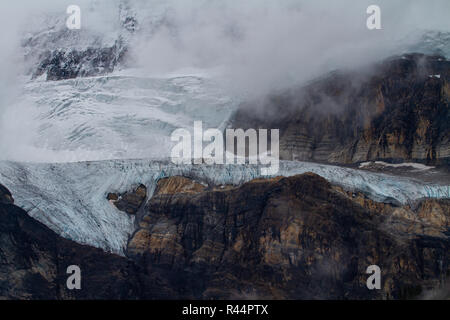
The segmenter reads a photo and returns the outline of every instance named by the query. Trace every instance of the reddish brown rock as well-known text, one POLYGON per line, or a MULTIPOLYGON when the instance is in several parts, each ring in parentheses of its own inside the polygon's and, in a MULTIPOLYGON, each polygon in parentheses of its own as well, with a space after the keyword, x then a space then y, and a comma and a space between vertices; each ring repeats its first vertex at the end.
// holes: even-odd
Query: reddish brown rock
POLYGON ((174 177, 165 178, 158 181, 157 187, 155 193, 156 194, 166 194, 185 193, 189 193, 194 194, 203 191, 205 188, 205 186, 197 182, 191 180, 187 178, 179 176, 174 177))
POLYGON ((150 270, 162 267, 173 285, 182 278, 182 289, 193 297, 210 298, 242 298, 248 295, 260 298, 281 299, 355 299, 404 298, 418 297, 421 293, 443 285, 450 271, 450 243, 448 235, 448 200, 426 200, 414 208, 378 203, 366 198, 361 194, 344 192, 313 173, 293 177, 251 181, 241 186, 223 190, 209 189, 196 193, 157 194, 147 203, 145 215, 138 230, 129 242, 128 256, 150 270), (383 289, 378 291, 369 291, 366 286, 366 268, 373 264, 379 265, 383 273, 383 289))
POLYGON ((5 204, 12 195, 4 188, 0 197, 0 299, 202 299, 221 298, 244 299, 362 299, 449 298, 448 279, 450 275, 449 200, 425 200, 410 206, 378 203, 357 192, 348 192, 331 184, 315 174, 305 174, 288 178, 259 179, 240 186, 221 188, 210 187, 187 193, 183 186, 196 186, 195 182, 185 178, 175 177, 160 181, 160 192, 152 197, 146 206, 138 228, 128 243, 127 258, 121 257, 62 238, 12 204, 5 204), (79 265, 82 271, 82 291, 71 291, 66 288, 66 269, 70 265, 79 265), (373 264, 380 266, 382 273, 382 290, 369 291, 366 286, 366 268, 373 264))
POLYGON ((110 193, 107 195, 107 199, 113 202, 113 203, 118 209, 131 215, 135 215, 138 211, 143 205, 146 199, 147 195, 147 187, 141 184, 135 190, 119 195, 114 193, 110 193))

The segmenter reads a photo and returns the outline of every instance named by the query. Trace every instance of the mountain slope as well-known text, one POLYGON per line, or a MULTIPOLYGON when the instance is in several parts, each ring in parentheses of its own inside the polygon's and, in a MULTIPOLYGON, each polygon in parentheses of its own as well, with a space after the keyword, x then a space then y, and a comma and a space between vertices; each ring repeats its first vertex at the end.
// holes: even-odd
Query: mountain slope
POLYGON ((429 56, 418 54, 413 54, 392 58, 370 68, 356 72, 338 72, 318 80, 300 89, 293 89, 279 95, 272 96, 267 103, 260 108, 252 103, 242 105, 233 118, 232 126, 247 128, 280 128, 280 153, 283 159, 318 161, 336 163, 355 163, 371 160, 404 161, 414 161, 436 165, 447 165, 450 160, 450 62, 441 56, 429 56))
POLYGON ((449 200, 428 200, 420 202, 415 209, 375 202, 359 193, 348 193, 314 174, 308 173, 288 178, 256 179, 239 187, 229 186, 207 188, 187 178, 174 177, 160 180, 156 192, 145 208, 135 232, 127 245, 127 258, 118 256, 62 238, 14 205, 10 193, 0 186, 0 297, 4 299, 201 299, 222 298, 241 299, 254 298, 277 299, 366 299, 449 298, 447 282, 450 271, 449 200), (370 291, 366 286, 366 268, 373 264, 380 265, 382 272, 382 289, 370 291), (81 290, 70 291, 66 287, 68 265, 78 265, 81 269, 81 290))
MULTIPOLYGON (((152 196, 158 181, 162 178, 173 176, 185 176, 207 185, 238 185, 262 177, 259 166, 243 165, 225 165, 221 166, 195 165, 174 165, 168 160, 116 160, 108 161, 55 164, 42 164, 7 162, 0 162, 0 180, 15 196, 16 204, 25 210, 34 218, 43 223, 63 237, 122 255, 129 236, 133 232, 135 217, 121 213, 107 199, 108 193, 117 193, 121 194, 134 189, 142 184, 146 187, 148 199, 152 196)), ((279 175, 291 176, 308 172, 314 172, 349 191, 361 191, 373 200, 401 204, 413 203, 422 198, 449 198, 450 186, 426 183, 414 179, 394 176, 341 167, 300 162, 281 162, 279 175)))
MULTIPOLYGON (((0 299, 30 299, 34 300, 73 299, 135 299, 141 296, 143 279, 138 276, 136 266, 125 258, 106 253, 99 249, 81 245, 69 240, 62 238, 42 224, 28 216, 27 213, 13 204, 10 196, 5 198, 6 192, 0 194, 0 299), (82 290, 67 290, 66 281, 70 274, 65 273, 70 265, 76 265, 81 268, 82 290)), ((160 288, 154 296, 159 296, 160 288)))

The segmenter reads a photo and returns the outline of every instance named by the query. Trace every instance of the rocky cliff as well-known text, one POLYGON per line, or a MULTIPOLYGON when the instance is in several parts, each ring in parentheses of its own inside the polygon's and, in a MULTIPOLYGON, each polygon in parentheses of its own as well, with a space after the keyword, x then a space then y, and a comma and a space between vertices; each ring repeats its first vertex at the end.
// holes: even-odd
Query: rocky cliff
POLYGON ((281 299, 364 299, 449 298, 447 280, 450 275, 450 200, 424 200, 413 206, 399 207, 370 200, 362 194, 346 191, 313 174, 309 173, 288 178, 258 179, 239 186, 207 186, 183 177, 166 178, 159 181, 155 194, 144 207, 137 229, 129 241, 126 258, 111 254, 61 238, 14 205, 11 194, 4 188, 0 188, 0 298, 11 299, 219 299, 223 298, 244 299, 252 298, 281 299), (366 268, 374 263, 382 269, 382 290, 368 290, 366 286, 366 268), (70 291, 66 287, 66 270, 69 265, 79 265, 82 272, 82 289, 70 291))
POLYGON ((449 79, 450 75, 450 62, 441 56, 428 56, 420 54, 411 54, 392 58, 357 72, 349 71, 335 72, 304 87, 273 95, 263 102, 252 102, 242 105, 233 118, 232 128, 280 128, 280 151, 282 159, 295 160, 310 160, 337 163, 354 163, 370 160, 401 161, 408 160, 431 164, 448 164, 450 160, 450 109, 449 105, 450 93, 449 79))
POLYGON ((74 299, 136 299, 144 297, 166 299, 177 296, 169 289, 164 289, 164 279, 158 280, 157 276, 147 276, 131 261, 126 258, 107 253, 99 249, 81 245, 69 240, 62 238, 42 224, 28 216, 26 212, 14 205, 11 195, 8 190, 0 185, 0 300, 7 299, 29 299, 33 300, 74 299), (67 290, 66 282, 70 274, 65 273, 70 265, 78 265, 81 270, 81 290, 67 290))
POLYGON ((314 174, 304 174, 295 177, 253 181, 240 186, 204 187, 180 176, 161 180, 156 193, 146 206, 146 212, 128 245, 128 256, 150 270, 156 267, 166 270, 173 286, 178 287, 190 297, 207 299, 211 298, 340 299, 407 298, 418 297, 429 289, 443 287, 450 270, 449 240, 450 202, 446 200, 424 200, 415 207, 397 207, 369 200, 363 194, 348 193, 314 174), (383 290, 369 291, 366 286, 366 268, 372 264, 380 265, 383 276, 383 290))

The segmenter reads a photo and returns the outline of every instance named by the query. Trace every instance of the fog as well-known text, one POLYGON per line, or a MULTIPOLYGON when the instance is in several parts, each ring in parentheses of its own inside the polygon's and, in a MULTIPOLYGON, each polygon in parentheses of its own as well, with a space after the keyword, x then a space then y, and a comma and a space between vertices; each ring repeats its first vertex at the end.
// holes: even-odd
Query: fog
POLYGON ((421 30, 449 30, 448 14, 450 7, 449 1, 436 1, 430 4, 425 1, 377 1, 381 9, 382 30, 368 30, 366 26, 367 14, 366 9, 374 1, 250 1, 185 1, 171 2, 173 8, 165 14, 165 19, 151 36, 146 32, 136 38, 132 51, 140 66, 150 72, 157 71, 165 72, 185 67, 222 67, 232 89, 255 96, 261 95, 277 88, 289 87, 294 83, 300 83, 337 68, 358 67, 399 52, 409 42, 415 41, 421 30))
MULTIPOLYGON (((423 30, 450 30, 449 18, 450 4, 449 0, 421 1, 382 1, 350 0, 331 1, 219 0, 129 0, 17 0, 0 2, 0 31, 2 44, 0 52, 0 159, 7 148, 18 148, 28 145, 33 138, 35 114, 33 110, 11 110, 10 105, 20 94, 23 77, 28 77, 21 44, 27 34, 36 34, 59 28, 64 28, 67 6, 71 4, 80 5, 82 12, 82 28, 78 32, 82 35, 102 35, 113 38, 119 35, 119 4, 138 20, 138 29, 129 39, 128 65, 148 74, 164 74, 188 68, 217 71, 225 88, 233 95, 255 98, 277 90, 301 84, 334 69, 356 68, 401 52, 420 36, 423 30), (381 9, 381 30, 368 30, 366 26, 367 15, 366 10, 370 4, 377 4, 381 9)), ((66 39, 66 46, 78 45, 77 40, 66 39)), ((31 155, 27 148, 23 154, 24 158, 31 155)))
MULTIPOLYGON (((288 86, 294 82, 299 82, 335 68, 356 67, 397 52, 402 41, 411 41, 420 30, 450 30, 448 15, 450 11, 450 2, 445 0, 427 1, 385 1, 359 0, 322 1, 288 0, 281 1, 263 0, 153 0, 149 1, 139 0, 20 0, 16 1, 2 1, 0 8, 2 13, 1 26, 2 44, 1 55, 2 71, 11 71, 11 59, 19 57, 18 47, 25 31, 29 33, 43 31, 49 27, 42 18, 43 14, 57 16, 62 23, 67 17, 65 10, 69 4, 78 4, 82 10, 82 33, 93 31, 100 34, 110 34, 118 25, 119 3, 128 4, 138 21, 140 29, 131 46, 132 57, 139 67, 150 72, 168 72, 187 67, 207 68, 212 67, 222 67, 231 83, 238 89, 259 94, 280 86, 288 86), (370 4, 377 4, 381 10, 382 30, 368 30, 366 26, 367 15, 366 10, 370 4)), ((17 72, 15 63, 13 71, 17 72)))

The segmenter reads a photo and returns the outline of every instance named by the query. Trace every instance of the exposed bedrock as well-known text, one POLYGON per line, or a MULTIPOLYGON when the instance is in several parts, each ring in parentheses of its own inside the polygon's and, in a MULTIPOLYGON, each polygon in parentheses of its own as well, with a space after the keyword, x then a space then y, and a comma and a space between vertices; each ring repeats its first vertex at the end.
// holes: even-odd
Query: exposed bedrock
POLYGON ((251 102, 242 105, 233 118, 232 128, 280 128, 280 154, 283 159, 292 160, 310 160, 337 163, 355 163, 368 160, 379 160, 396 161, 411 160, 433 165, 450 163, 450 84, 450 61, 440 56, 427 56, 419 54, 411 54, 389 59, 374 66, 356 72, 346 71, 333 73, 306 86, 269 97, 265 102, 251 102))
POLYGON ((449 298, 447 280, 450 275, 450 200, 423 200, 411 206, 398 206, 372 201, 361 193, 345 191, 311 172, 287 178, 257 179, 239 186, 206 186, 183 176, 160 179, 155 193, 145 206, 137 227, 128 244, 127 257, 122 257, 64 239, 14 205, 10 193, 4 188, 0 188, 0 299, 199 299, 222 298, 244 299, 251 298, 284 299, 364 299, 449 298), (365 269, 373 263, 381 267, 381 290, 367 290, 365 269), (66 285, 68 265, 79 265, 82 273, 81 290, 68 290, 66 285))
POLYGON ((120 195, 115 193, 109 193, 106 198, 113 203, 119 210, 127 213, 133 215, 137 214, 139 210, 145 202, 147 195, 147 187, 141 184, 134 190, 120 195))
POLYGON ((75 299, 127 299, 150 298, 169 299, 177 296, 177 292, 171 292, 169 287, 164 284, 165 280, 153 272, 151 276, 141 272, 138 266, 128 259, 68 240, 59 236, 44 225, 28 216, 26 212, 14 205, 8 192, 3 192, 7 188, 0 187, 0 300, 7 299, 30 299, 34 300, 75 299), (65 273, 70 265, 78 265, 81 270, 81 290, 69 290, 65 284, 70 274, 65 273))
MULTIPOLYGON (((358 193, 348 193, 314 174, 304 174, 288 178, 281 177, 268 180, 255 180, 238 187, 198 188, 196 192, 181 190, 177 193, 157 192, 147 205, 146 212, 128 246, 127 255, 148 270, 158 267, 167 271, 171 284, 192 297, 208 299, 213 298, 325 299, 406 298, 419 297, 423 292, 441 287, 450 273, 449 237, 450 200, 423 200, 415 208, 394 206, 373 201, 358 193), (383 275, 382 290, 369 291, 366 286, 366 267, 374 264, 379 265, 383 275)), ((180 184, 180 176, 161 180, 159 185, 180 184)), ((192 181, 185 180, 185 185, 192 185, 192 181)))
POLYGON ((119 40, 114 45, 110 47, 99 48, 91 47, 84 50, 70 49, 61 49, 45 52, 41 55, 39 64, 31 77, 36 78, 42 75, 46 74, 46 80, 60 80, 71 79, 79 77, 83 77, 103 75, 113 72, 117 65, 122 62, 127 50, 119 40))

